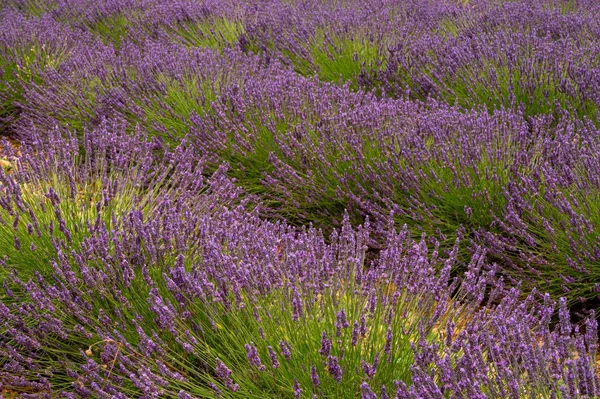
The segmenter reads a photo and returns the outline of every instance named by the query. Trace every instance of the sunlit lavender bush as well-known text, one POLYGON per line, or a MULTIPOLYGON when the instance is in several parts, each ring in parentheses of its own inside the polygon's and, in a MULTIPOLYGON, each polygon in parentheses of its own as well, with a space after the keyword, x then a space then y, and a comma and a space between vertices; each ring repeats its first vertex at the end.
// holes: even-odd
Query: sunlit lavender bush
POLYGON ((204 163, 198 158, 193 160, 184 144, 173 151, 162 151, 160 146, 139 132, 128 134, 123 123, 104 123, 96 129, 85 133, 82 141, 63 131, 44 132, 32 145, 20 147, 20 154, 0 178, 2 197, 0 213, 0 245, 6 266, 0 275, 5 276, 12 268, 27 277, 51 269, 51 264, 60 253, 68 256, 81 247, 90 234, 102 226, 109 231, 117 230, 122 224, 126 214, 134 208, 150 219, 164 212, 172 199, 186 197, 184 201, 195 201, 194 209, 208 212, 219 204, 217 197, 221 198, 221 205, 235 202, 236 190, 228 186, 224 190, 232 192, 217 195, 209 202, 196 199, 201 192, 210 189, 203 174, 204 163), (171 195, 166 203, 165 195, 171 195))
POLYGON ((4 358, 1 374, 4 387, 17 392, 33 392, 42 397, 52 392, 67 397, 367 397, 443 397, 448 394, 463 397, 552 397, 595 397, 600 387, 595 369, 596 321, 588 319, 584 335, 570 324, 565 302, 561 302, 561 328, 548 328, 555 305, 547 295, 538 301, 535 294, 522 303, 517 290, 504 288, 502 280, 495 278, 495 268, 484 264, 484 248, 477 251, 461 284, 449 278, 457 248, 447 256, 439 255, 435 242, 431 251, 426 240, 412 241, 405 229, 398 233, 391 227, 386 247, 379 260, 365 270, 366 226, 355 231, 346 222, 326 245, 321 234, 313 229, 299 231, 282 224, 265 222, 240 207, 207 213, 194 211, 184 197, 173 200, 171 211, 149 220, 133 207, 118 230, 110 231, 104 223, 91 230, 79 250, 74 250, 72 261, 59 253, 52 265, 51 279, 38 276, 28 281, 20 280, 18 269, 7 279, 2 307, 3 331, 0 349, 4 358), (490 308, 477 310, 484 300, 495 305, 490 308), (484 299, 484 292, 489 286, 491 294, 484 299))

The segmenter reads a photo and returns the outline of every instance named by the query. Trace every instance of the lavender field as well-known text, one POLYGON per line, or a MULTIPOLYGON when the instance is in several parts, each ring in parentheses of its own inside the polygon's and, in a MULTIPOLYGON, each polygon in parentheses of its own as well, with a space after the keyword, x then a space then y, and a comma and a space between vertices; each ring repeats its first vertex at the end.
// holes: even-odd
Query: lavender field
POLYGON ((0 399, 26 398, 455 399, 556 399, 600 397, 597 315, 600 311, 600 3, 595 0, 0 0, 0 389, 0 399))

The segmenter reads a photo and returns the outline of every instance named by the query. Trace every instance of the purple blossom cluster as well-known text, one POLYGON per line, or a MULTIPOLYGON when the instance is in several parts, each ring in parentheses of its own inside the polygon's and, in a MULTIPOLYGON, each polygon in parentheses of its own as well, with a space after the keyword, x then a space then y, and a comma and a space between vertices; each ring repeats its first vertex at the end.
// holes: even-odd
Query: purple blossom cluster
POLYGON ((11 137, 0 144, 0 396, 87 398, 429 398, 599 398, 597 314, 600 291, 600 135, 598 114, 600 7, 591 0, 473 1, 308 0, 298 1, 15 0, 0 7, 0 134, 11 137))

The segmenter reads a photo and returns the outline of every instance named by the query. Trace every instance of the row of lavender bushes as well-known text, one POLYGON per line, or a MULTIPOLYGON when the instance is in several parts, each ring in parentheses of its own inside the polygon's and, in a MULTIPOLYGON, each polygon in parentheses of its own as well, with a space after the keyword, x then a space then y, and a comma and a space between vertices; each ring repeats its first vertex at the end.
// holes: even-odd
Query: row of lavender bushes
POLYGON ((578 326, 570 323, 566 300, 553 301, 549 294, 531 293, 525 300, 498 275, 497 266, 485 262, 485 248, 477 247, 461 280, 450 276, 458 257, 459 239, 451 251, 443 255, 438 240, 425 236, 413 241, 406 227, 397 230, 390 219, 381 256, 366 267, 366 253, 370 226, 351 227, 347 217, 326 243, 321 231, 265 221, 252 208, 252 197, 243 198, 222 169, 206 178, 204 162, 187 143, 157 155, 156 142, 125 132, 122 125, 105 124, 83 136, 81 148, 77 139, 56 131, 39 135, 34 145, 24 145, 9 174, 2 172, 2 237, 13 236, 10 243, 2 242, 4 287, 0 299, 0 389, 22 398, 165 398, 312 398, 316 397, 373 398, 593 398, 600 394, 600 381, 596 370, 597 324, 593 316, 578 326), (559 323, 551 328, 553 312, 559 309, 559 323))
POLYGON ((118 50, 124 41, 140 41, 147 37, 160 41, 177 43, 192 47, 237 47, 291 65, 295 71, 305 76, 317 75, 323 81, 348 83, 351 88, 382 93, 390 96, 423 100, 433 98, 463 107, 507 108, 522 109, 525 115, 551 114, 556 116, 566 110, 575 117, 597 120, 599 96, 597 86, 599 48, 596 39, 600 31, 599 21, 600 9, 596 2, 587 0, 483 1, 474 2, 449 0, 396 2, 392 0, 362 1, 325 1, 315 0, 288 2, 278 0, 237 2, 212 0, 165 2, 153 0, 54 1, 18 0, 10 4, 26 14, 43 15, 80 32, 90 32, 118 50))

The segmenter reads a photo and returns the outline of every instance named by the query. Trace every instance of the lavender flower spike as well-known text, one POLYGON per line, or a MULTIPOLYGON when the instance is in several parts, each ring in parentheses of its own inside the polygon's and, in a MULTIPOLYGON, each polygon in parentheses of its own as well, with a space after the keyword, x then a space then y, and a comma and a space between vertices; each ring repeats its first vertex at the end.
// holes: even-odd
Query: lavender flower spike
POLYGON ((251 365, 252 365, 258 368, 260 370, 265 372, 266 368, 262 363, 255 346, 249 344, 245 344, 245 346, 247 357, 251 365))

